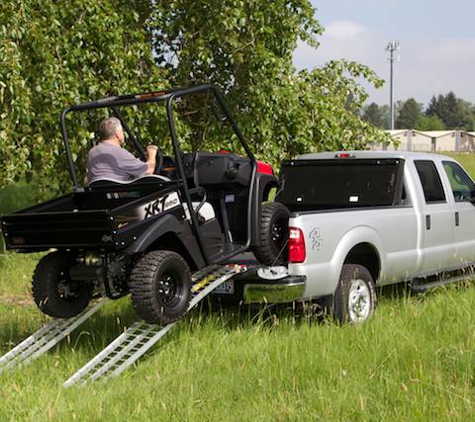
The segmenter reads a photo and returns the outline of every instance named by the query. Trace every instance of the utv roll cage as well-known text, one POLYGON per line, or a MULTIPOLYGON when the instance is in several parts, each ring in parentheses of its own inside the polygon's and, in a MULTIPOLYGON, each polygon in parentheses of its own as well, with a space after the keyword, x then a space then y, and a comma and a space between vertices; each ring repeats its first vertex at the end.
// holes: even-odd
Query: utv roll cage
MULTIPOLYGON (((151 103, 165 103, 167 118, 173 150, 174 158, 178 175, 177 179, 184 196, 185 201, 189 210, 193 210, 193 206, 190 191, 186 182, 186 176, 183 161, 183 154, 176 131, 173 107, 173 103, 180 98, 198 94, 211 93, 219 106, 223 114, 221 121, 229 124, 233 130, 250 161, 251 167, 251 173, 248 196, 247 211, 247 242, 238 249, 231 248, 229 256, 235 255, 248 249, 251 243, 252 233, 252 226, 251 228, 253 200, 257 167, 257 162, 228 107, 219 89, 212 85, 202 85, 194 87, 159 91, 139 94, 111 96, 98 100, 68 107, 63 110, 60 117, 61 131, 65 149, 69 171, 75 192, 83 192, 84 188, 79 185, 69 143, 66 120, 66 116, 71 112, 79 112, 107 108, 111 109, 114 115, 120 120, 125 131, 142 159, 145 159, 145 150, 123 118, 119 108, 123 106, 137 105, 151 103)), ((208 264, 214 263, 206 253, 203 239, 199 229, 198 217, 195 212, 190 212, 192 227, 203 256, 208 264)), ((227 258, 225 254, 219 261, 227 258)))

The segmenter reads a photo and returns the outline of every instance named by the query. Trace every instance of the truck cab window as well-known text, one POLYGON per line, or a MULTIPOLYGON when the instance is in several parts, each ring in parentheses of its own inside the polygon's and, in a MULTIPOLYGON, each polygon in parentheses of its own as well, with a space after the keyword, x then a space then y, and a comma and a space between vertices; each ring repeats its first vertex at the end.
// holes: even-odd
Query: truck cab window
POLYGON ((443 188, 441 180, 434 163, 428 160, 419 160, 414 162, 420 179, 424 194, 425 200, 427 204, 431 203, 435 203, 446 202, 445 194, 443 188))
POLYGON ((444 161, 443 166, 449 180, 454 197, 455 202, 461 202, 470 201, 472 193, 475 189, 475 185, 474 183, 461 166, 454 162, 448 161, 444 161))

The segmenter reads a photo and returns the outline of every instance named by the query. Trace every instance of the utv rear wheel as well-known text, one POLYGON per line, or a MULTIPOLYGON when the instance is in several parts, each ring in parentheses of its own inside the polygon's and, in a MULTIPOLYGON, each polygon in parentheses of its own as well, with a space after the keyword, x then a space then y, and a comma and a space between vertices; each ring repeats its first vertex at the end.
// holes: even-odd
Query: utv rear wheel
POLYGON ((92 296, 93 286, 89 283, 84 283, 72 281, 69 276, 69 271, 74 262, 74 257, 69 254, 61 252, 53 252, 43 257, 39 262, 33 275, 32 290, 33 297, 39 309, 44 313, 53 317, 64 318, 72 317, 78 314, 85 309, 88 305, 92 296))
POLYGON ((288 223, 290 212, 286 206, 277 202, 263 204, 261 211, 260 243, 258 247, 254 247, 253 251, 258 261, 263 264, 270 266, 287 264, 288 256, 287 246, 288 236, 288 223))
POLYGON ((340 323, 360 323, 365 321, 370 318, 374 311, 376 302, 376 295, 373 278, 367 269, 361 265, 353 264, 344 264, 342 270, 339 282, 334 296, 333 305, 333 315, 336 321, 340 323))
POLYGON ((132 271, 130 282, 130 289, 133 305, 138 315, 147 322, 153 324, 167 324, 175 321, 183 315, 187 310, 191 296, 191 277, 189 268, 185 260, 177 253, 170 251, 154 251, 146 254, 138 261, 132 271))

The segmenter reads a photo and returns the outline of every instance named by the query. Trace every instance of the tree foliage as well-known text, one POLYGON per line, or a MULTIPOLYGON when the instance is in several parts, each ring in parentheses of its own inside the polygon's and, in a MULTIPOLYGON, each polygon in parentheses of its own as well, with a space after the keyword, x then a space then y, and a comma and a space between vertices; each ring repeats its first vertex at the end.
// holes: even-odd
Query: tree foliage
MULTIPOLYGON (((39 174, 46 180, 58 180, 67 185, 64 154, 59 131, 59 114, 65 106, 97 98, 108 94, 140 91, 145 88, 163 86, 163 78, 154 64, 149 42, 149 36, 142 25, 150 12, 145 3, 138 0, 104 0, 100 2, 93 0, 73 0, 66 2, 51 0, 9 0, 1 3, 0 15, 0 186, 26 175, 39 174)), ((76 133, 76 142, 72 145, 75 156, 89 145, 89 132, 76 133)))
POLYGON ((422 115, 417 122, 415 129, 422 131, 430 131, 445 130, 445 126, 442 120, 440 120, 436 115, 432 116, 422 115))
MULTIPOLYGON (((64 3, 53 0, 9 0, 0 5, 0 182, 0 186, 25 176, 40 174, 44 179, 68 185, 64 155, 57 118, 65 106, 112 94, 209 83, 221 86, 247 139, 258 156, 275 164, 282 159, 303 152, 330 149, 364 147, 367 142, 380 142, 386 139, 383 133, 358 117, 357 112, 368 98, 356 79, 365 78, 378 87, 383 83, 369 68, 353 62, 335 61, 311 71, 296 72, 292 64, 292 54, 300 39, 317 48, 317 37, 323 30, 314 16, 315 11, 308 0, 277 0, 273 2, 230 0, 217 1, 167 0, 102 0, 72 0, 64 3)), ((212 115, 203 109, 207 102, 184 102, 181 106, 188 110, 184 120, 189 126, 185 138, 207 148, 221 148, 224 141, 222 128, 213 129, 207 120, 212 115)), ((72 119, 73 155, 84 166, 84 153, 91 145, 90 138, 98 119, 85 127, 82 116, 72 119)), ((157 131, 157 141, 163 134, 157 121, 150 117, 142 121, 157 131)))
POLYGON ((410 129, 414 129, 422 115, 422 111, 423 107, 422 104, 418 103, 414 98, 410 98, 403 103, 398 111, 398 115, 396 119, 396 128, 410 129))
MULTIPOLYGON (((299 38, 316 47, 316 38, 323 30, 314 17, 314 11, 308 0, 280 0, 273 2, 231 0, 213 1, 174 0, 158 1, 150 26, 154 39, 154 48, 158 63, 170 69, 170 82, 175 86, 211 82, 223 89, 243 131, 258 156, 274 163, 285 157, 301 152, 329 149, 362 147, 367 141, 381 141, 383 134, 358 118, 353 111, 362 106, 366 98, 365 94, 352 78, 365 77, 379 87, 382 82, 369 68, 350 62, 332 62, 322 68, 297 73, 292 64, 292 55, 299 38), (348 97, 353 98, 348 108, 348 97)), ((222 139, 205 124, 202 113, 190 113, 195 138, 218 148, 222 139)), ((201 107, 200 103, 193 106, 197 109, 201 107)))
POLYGON ((374 126, 385 129, 388 127, 389 111, 387 105, 380 106, 374 102, 364 107, 362 115, 362 119, 366 121, 374 126))
MULTIPOLYGON (((457 97, 452 91, 444 95, 433 96, 424 112, 422 106, 413 98, 403 101, 397 101, 395 105, 396 123, 396 127, 402 129, 416 129, 424 131, 437 130, 454 130, 458 129, 470 131, 475 129, 475 108, 472 104, 457 97)), ((362 118, 374 124, 378 123, 382 112, 386 106, 382 106, 372 103, 364 108, 362 118)))
POLYGON ((431 98, 426 113, 427 116, 435 116, 443 122, 446 129, 459 129, 472 130, 474 127, 474 123, 475 119, 474 112, 470 104, 456 96, 452 91, 445 95, 440 94, 431 98))

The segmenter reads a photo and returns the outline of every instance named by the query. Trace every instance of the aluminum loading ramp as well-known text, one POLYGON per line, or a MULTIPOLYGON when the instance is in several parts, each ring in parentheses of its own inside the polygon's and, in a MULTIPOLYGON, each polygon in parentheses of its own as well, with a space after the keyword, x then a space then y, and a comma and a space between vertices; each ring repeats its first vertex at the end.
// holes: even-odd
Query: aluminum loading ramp
POLYGON ((79 314, 71 318, 63 319, 54 319, 48 322, 26 339, 0 358, 0 374, 6 370, 25 365, 44 354, 100 309, 106 302, 107 298, 103 298, 79 314))
MULTIPOLYGON (((155 344, 177 323, 175 322, 162 326, 149 324, 142 321, 138 321, 131 325, 125 332, 120 335, 101 352, 73 375, 62 386, 69 387, 76 384, 81 385, 103 378, 110 378, 120 374, 133 364, 155 344)), ((222 267, 214 266, 194 274, 192 278, 193 285, 192 290, 192 297, 187 312, 193 308, 219 285, 243 270, 238 265, 222 267)))

